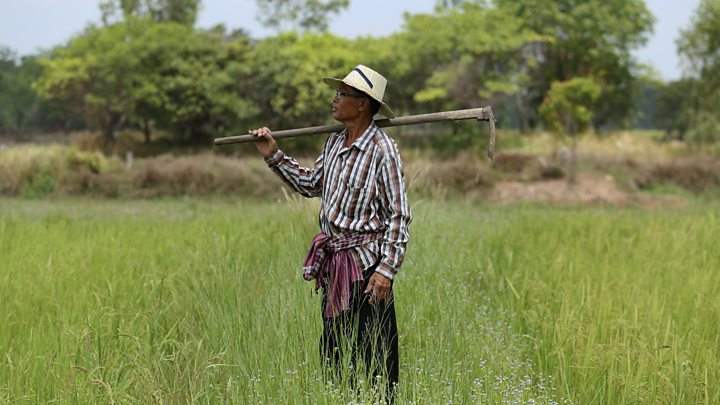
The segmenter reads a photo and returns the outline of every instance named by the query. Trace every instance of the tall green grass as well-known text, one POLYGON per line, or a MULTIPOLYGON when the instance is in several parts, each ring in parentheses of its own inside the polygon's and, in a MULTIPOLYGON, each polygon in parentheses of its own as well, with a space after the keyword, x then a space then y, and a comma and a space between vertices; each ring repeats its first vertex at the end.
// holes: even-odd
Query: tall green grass
MULTIPOLYGON (((368 403, 378 398, 366 381, 361 383, 359 395, 323 381, 318 352, 320 304, 309 283, 302 282, 299 267, 309 241, 316 230, 316 204, 297 200, 276 203, 181 200, 146 202, 0 200, 0 403, 299 403, 303 404, 368 403)), ((720 233, 715 207, 702 206, 672 212, 589 208, 501 207, 415 201, 411 243, 404 268, 396 283, 401 353, 401 386, 398 403, 576 403, 580 404, 665 403, 719 403, 720 399, 718 303, 718 256, 712 248, 720 233)))

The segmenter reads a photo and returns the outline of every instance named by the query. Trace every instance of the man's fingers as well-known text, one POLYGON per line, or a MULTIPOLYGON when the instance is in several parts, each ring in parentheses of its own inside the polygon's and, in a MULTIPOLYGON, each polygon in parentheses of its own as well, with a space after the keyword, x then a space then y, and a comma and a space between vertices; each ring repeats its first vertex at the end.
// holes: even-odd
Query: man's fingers
POLYGON ((377 302, 376 290, 377 290, 375 278, 371 277, 365 290, 365 294, 369 294, 369 302, 372 306, 373 305, 377 302))
POLYGON ((370 294, 369 301, 370 304, 374 304, 385 301, 389 297, 391 288, 391 284, 388 282, 383 280, 382 276, 374 274, 369 280, 366 288, 364 292, 366 294, 370 294))
POLYGON ((266 137, 271 134, 271 133, 270 129, 266 127, 261 127, 263 128, 254 129, 250 129, 248 132, 249 134, 254 135, 260 137, 266 137))
POLYGON ((372 293, 375 282, 375 280, 371 277, 366 288, 364 292, 366 294, 372 293))

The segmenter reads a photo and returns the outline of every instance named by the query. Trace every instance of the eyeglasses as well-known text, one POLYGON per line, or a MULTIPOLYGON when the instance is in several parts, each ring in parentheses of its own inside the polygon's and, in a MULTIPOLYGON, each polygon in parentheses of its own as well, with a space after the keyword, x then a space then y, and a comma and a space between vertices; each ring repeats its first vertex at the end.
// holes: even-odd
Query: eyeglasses
POLYGON ((343 97, 349 97, 360 98, 365 97, 364 95, 356 93, 346 92, 340 90, 336 90, 335 95, 336 98, 343 97))

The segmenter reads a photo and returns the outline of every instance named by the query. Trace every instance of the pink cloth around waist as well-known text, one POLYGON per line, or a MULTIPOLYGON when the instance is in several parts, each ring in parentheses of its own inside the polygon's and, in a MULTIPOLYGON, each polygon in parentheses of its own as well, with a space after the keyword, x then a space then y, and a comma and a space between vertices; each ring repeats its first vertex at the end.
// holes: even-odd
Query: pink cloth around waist
POLYGON ((317 289, 324 288, 327 298, 324 313, 325 318, 332 318, 340 313, 349 309, 353 283, 363 280, 363 274, 351 253, 351 249, 380 239, 382 233, 361 233, 331 237, 321 232, 314 237, 303 265, 303 278, 308 281, 315 279, 317 289))

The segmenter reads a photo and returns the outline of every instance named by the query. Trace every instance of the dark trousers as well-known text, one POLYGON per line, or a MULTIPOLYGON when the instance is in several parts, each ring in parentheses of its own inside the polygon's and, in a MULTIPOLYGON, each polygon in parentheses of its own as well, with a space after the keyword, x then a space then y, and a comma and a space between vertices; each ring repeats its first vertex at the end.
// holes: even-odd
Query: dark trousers
MULTIPOLYGON (((324 326, 320 344, 321 357, 328 367, 332 378, 339 379, 347 378, 354 387, 359 356, 363 362, 366 375, 375 387, 383 390, 387 403, 393 403, 398 380, 399 366, 398 336, 393 293, 384 303, 369 304, 369 295, 362 293, 375 269, 371 268, 364 273, 364 281, 355 283, 352 292, 350 310, 344 312, 331 319, 324 319, 324 326), (351 374, 343 376, 344 370, 351 374)), ((327 296, 323 295, 322 309, 324 310, 327 296)))

